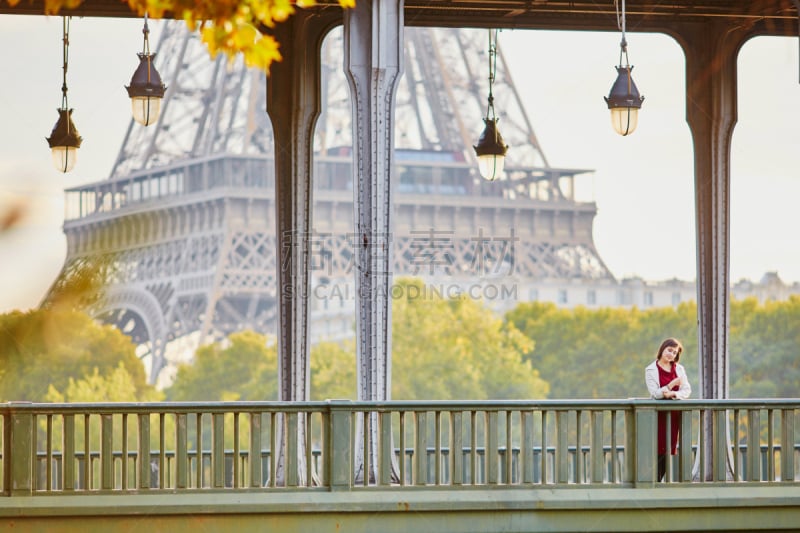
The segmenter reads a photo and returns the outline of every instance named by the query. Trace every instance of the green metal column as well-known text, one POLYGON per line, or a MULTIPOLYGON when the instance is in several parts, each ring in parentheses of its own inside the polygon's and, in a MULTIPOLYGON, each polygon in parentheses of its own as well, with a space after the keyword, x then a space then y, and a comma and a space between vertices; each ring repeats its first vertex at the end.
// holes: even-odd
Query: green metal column
POLYGON ((651 408, 637 408, 635 411, 635 470, 636 470, 634 478, 636 486, 639 487, 650 485, 654 485, 656 478, 657 428, 657 414, 655 409, 651 408))
POLYGON ((795 481, 794 445, 795 426, 794 423, 794 409, 785 409, 781 411, 781 481, 786 482, 795 481))
POLYGON ((350 490, 352 486, 353 470, 351 450, 352 444, 352 421, 349 401, 330 401, 327 432, 329 436, 327 443, 325 462, 328 473, 326 477, 329 482, 331 490, 350 490))
POLYGON ((28 411, 17 412, 13 411, 13 401, 10 413, 10 421, 6 418, 7 432, 3 441, 7 443, 4 450, 4 470, 6 474, 6 480, 5 487, 11 496, 28 496, 32 494, 34 489, 33 481, 34 457, 36 453, 34 437, 34 416, 28 411))

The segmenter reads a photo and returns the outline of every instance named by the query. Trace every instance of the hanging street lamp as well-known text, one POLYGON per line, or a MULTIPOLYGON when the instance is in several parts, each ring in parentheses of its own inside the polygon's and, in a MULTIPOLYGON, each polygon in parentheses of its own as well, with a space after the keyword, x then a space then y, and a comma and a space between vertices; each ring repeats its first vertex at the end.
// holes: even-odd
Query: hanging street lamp
POLYGON ((51 150, 54 167, 62 173, 70 172, 75 166, 77 159, 77 151, 81 144, 82 140, 72 120, 72 109, 69 109, 67 95, 68 91, 66 79, 68 67, 69 27, 69 17, 62 17, 63 25, 63 37, 62 41, 63 61, 62 103, 58 111, 59 117, 49 137, 46 139, 51 150))
POLYGON ((497 29, 489 29, 489 88, 487 112, 484 119, 485 127, 479 138, 477 145, 473 146, 477 157, 480 175, 489 181, 493 181, 502 176, 504 171, 505 157, 508 147, 505 143, 497 127, 498 118, 496 117, 492 90, 496 72, 497 36, 497 29))
POLYGON ((640 95, 631 75, 632 67, 628 62, 627 44, 625 33, 625 0, 622 0, 622 10, 621 23, 618 15, 618 24, 622 32, 622 37, 620 45, 620 55, 619 64, 616 68, 617 72, 617 78, 612 86, 609 95, 605 100, 611 113, 612 126, 617 133, 623 136, 627 136, 634 132, 638 124, 638 112, 642 105, 644 97, 640 95))
POLYGON ((149 30, 147 22, 147 15, 145 14, 143 31, 144 37, 143 52, 137 54, 140 62, 132 77, 130 84, 126 88, 131 101, 133 118, 142 125, 147 126, 156 122, 160 114, 161 102, 164 96, 166 89, 157 70, 153 64, 156 53, 151 54, 149 44, 149 30))

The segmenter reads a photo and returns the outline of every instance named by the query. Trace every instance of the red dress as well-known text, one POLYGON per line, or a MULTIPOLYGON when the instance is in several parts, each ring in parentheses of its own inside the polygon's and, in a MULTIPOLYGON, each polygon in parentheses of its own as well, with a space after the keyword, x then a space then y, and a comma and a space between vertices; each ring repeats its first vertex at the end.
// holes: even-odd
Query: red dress
MULTIPOLYGON (((668 415, 671 415, 671 454, 675 456, 680 428, 680 411, 666 412, 662 411, 658 413, 658 455, 666 455, 666 431, 668 415)), ((656 364, 659 375, 659 384, 662 388, 667 385, 673 380, 678 377, 674 363, 669 371, 664 370, 660 365, 656 364)), ((679 386, 677 385, 670 390, 679 391, 679 386)), ((671 399, 666 401, 672 401, 671 399)))

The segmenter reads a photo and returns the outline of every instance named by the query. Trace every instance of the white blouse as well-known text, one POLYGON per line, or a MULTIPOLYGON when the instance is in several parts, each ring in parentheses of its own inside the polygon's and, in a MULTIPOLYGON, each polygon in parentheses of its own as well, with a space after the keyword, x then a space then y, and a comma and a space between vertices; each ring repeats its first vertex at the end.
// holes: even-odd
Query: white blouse
MULTIPOLYGON (((645 380, 651 399, 664 399, 664 394, 669 388, 660 386, 659 374, 656 360, 645 368, 645 380)), ((681 379, 681 383, 674 399, 688 399, 691 394, 691 389, 685 369, 681 364, 675 363, 677 376, 681 379)))

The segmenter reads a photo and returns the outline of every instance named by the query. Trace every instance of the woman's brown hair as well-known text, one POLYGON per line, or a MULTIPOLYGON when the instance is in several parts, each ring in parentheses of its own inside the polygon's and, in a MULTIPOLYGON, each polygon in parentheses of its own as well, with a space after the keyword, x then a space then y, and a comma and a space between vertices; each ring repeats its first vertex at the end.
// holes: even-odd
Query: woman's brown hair
POLYGON ((664 350, 668 347, 677 347, 677 353, 674 362, 677 363, 683 350, 683 346, 677 339, 673 338, 666 338, 661 344, 657 354, 656 360, 660 359, 662 355, 664 350))

